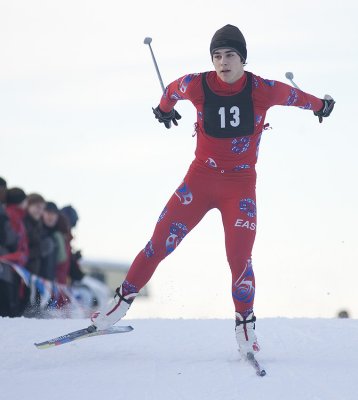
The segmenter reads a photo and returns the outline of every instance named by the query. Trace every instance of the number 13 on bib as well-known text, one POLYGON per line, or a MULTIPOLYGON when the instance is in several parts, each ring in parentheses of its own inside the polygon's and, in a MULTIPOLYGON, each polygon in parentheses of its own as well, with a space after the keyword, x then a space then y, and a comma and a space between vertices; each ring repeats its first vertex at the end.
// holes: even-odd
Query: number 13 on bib
POLYGON ((254 108, 252 98, 252 75, 247 72, 247 82, 242 92, 236 94, 231 96, 220 96, 214 93, 209 87, 206 80, 206 72, 202 79, 205 97, 204 108, 204 128, 206 133, 211 136, 221 138, 231 138, 235 137, 248 136, 254 134, 254 108))

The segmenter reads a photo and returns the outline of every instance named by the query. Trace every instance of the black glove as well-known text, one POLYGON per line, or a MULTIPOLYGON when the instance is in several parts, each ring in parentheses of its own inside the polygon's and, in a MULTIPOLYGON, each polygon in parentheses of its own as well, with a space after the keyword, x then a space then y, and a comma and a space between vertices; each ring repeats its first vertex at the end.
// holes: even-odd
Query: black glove
POLYGON ((152 109, 156 119, 161 123, 165 123, 164 124, 167 129, 171 128, 171 124, 173 121, 173 124, 177 126, 178 124, 177 120, 181 120, 181 115, 174 109, 173 108, 170 112, 166 113, 160 110, 159 106, 157 107, 152 109))
POLYGON ((321 99, 323 103, 323 104, 322 108, 318 111, 314 112, 314 115, 319 117, 319 122, 322 123, 323 117, 328 117, 332 111, 334 107, 335 101, 331 98, 324 98, 326 99, 321 99))

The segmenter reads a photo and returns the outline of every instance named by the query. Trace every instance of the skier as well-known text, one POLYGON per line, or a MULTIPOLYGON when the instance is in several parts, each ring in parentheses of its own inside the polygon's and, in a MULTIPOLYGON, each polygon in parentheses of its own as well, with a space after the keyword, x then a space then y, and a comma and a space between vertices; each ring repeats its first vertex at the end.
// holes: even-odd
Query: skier
POLYGON ((159 263, 177 247, 182 240, 199 222, 210 209, 215 208, 220 210, 225 233, 225 242, 228 262, 232 273, 232 296, 235 308, 236 324, 235 329, 239 350, 244 356, 260 349, 254 330, 256 319, 253 308, 256 287, 251 257, 256 231, 256 198, 255 194, 256 174, 255 169, 262 132, 267 128, 264 121, 267 110, 274 105, 296 106, 311 111, 322 121, 322 117, 329 117, 335 102, 331 99, 320 99, 278 81, 264 79, 244 70, 247 58, 246 40, 240 30, 232 25, 227 25, 215 32, 210 45, 210 53, 215 71, 186 75, 168 85, 157 108, 153 109, 156 119, 168 129, 182 117, 174 108, 178 100, 190 100, 197 109, 196 135, 197 141, 195 157, 182 183, 170 199, 160 216, 151 239, 135 259, 122 285, 117 289, 114 297, 106 309, 92 314, 91 321, 99 329, 106 329, 125 315, 139 291, 150 279, 159 263))

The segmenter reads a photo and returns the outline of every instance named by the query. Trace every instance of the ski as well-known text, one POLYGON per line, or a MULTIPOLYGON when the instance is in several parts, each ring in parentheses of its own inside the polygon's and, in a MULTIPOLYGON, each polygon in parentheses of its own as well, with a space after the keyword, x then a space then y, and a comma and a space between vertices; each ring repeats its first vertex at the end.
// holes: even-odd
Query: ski
POLYGON ((94 336, 129 332, 133 330, 133 326, 113 326, 107 329, 102 330, 98 330, 94 325, 89 326, 89 327, 68 333, 64 335, 38 343, 33 344, 39 349, 45 349, 57 346, 77 340, 94 336))
POLYGON ((255 368, 256 372, 257 375, 262 377, 266 375, 266 371, 263 369, 261 367, 259 363, 256 359, 253 353, 249 352, 248 354, 247 352, 247 361, 255 368))

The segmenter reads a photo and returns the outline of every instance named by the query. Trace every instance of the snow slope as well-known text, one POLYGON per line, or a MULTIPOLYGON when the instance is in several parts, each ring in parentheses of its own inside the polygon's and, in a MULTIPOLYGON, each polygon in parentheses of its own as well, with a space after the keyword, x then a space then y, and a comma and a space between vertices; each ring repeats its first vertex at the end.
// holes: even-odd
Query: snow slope
POLYGON ((358 400, 358 320, 320 319, 263 319, 258 321, 257 332, 262 349, 258 358, 267 371, 267 377, 257 377, 252 367, 239 359, 233 332, 233 320, 126 320, 123 324, 132 324, 135 330, 129 333, 90 338, 46 350, 38 350, 32 343, 44 340, 87 326, 87 320, 38 320, 1 318, 0 322, 1 334, 0 367, 0 398, 8 400, 37 399, 62 399, 95 400, 108 398, 122 400, 219 400, 255 399, 316 400, 358 400))

